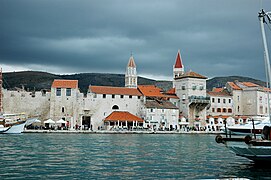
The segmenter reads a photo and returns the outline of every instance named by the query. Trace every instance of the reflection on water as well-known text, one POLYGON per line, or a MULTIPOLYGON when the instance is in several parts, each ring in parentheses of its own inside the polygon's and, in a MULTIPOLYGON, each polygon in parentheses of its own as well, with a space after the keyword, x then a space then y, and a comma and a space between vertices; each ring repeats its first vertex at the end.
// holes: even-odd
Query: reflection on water
POLYGON ((245 178, 271 178, 271 167, 262 166, 264 167, 255 166, 253 162, 246 159, 236 156, 220 144, 216 144, 214 140, 215 136, 209 135, 195 135, 131 134, 23 134, 21 135, 0 135, 0 152, 1 156, 0 165, 0 177, 6 179, 31 178, 36 179, 40 178, 47 179, 58 179, 105 178, 105 179, 112 178, 133 179, 138 178, 142 179, 167 178, 205 179, 242 177, 245 178))

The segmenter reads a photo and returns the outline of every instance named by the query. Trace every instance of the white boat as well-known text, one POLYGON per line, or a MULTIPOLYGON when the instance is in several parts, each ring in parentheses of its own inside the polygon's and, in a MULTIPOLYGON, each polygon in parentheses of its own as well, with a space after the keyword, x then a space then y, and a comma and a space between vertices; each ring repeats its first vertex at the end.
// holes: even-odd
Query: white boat
MULTIPOLYGON (((243 124, 238 124, 226 127, 227 129, 227 133, 235 135, 247 135, 252 134, 261 135, 262 131, 262 130, 264 127, 265 126, 271 126, 270 121, 268 117, 263 118, 265 119, 250 119, 247 123, 243 124)), ((221 129, 226 133, 225 128, 221 129)))
MULTIPOLYGON (((8 124, 8 125, 6 128, 2 123, 0 126, 0 134, 19 134, 23 132, 26 125, 30 125, 31 124, 37 120, 37 118, 30 118, 32 119, 22 120, 18 120, 16 123, 12 124, 8 124)), ((0 118, 2 118, 1 116, 0 118)))
MULTIPOLYGON (((236 155, 248 158, 256 162, 259 161, 261 162, 266 161, 271 162, 271 128, 270 123, 271 125, 270 119, 271 121, 270 110, 269 97, 268 95, 269 118, 257 124, 253 123, 249 123, 242 126, 242 125, 225 128, 233 132, 236 131, 240 132, 241 131, 246 132, 244 131, 250 130, 254 135, 254 140, 249 134, 243 138, 238 138, 240 137, 235 138, 230 136, 229 139, 227 133, 225 138, 220 135, 216 136, 216 142, 225 144, 229 149, 233 151, 236 155), (262 136, 261 139, 255 137, 258 130, 261 131, 262 136)), ((265 62, 267 82, 267 88, 270 88, 271 82, 271 74, 269 56, 267 46, 266 35, 265 37, 264 23, 267 23, 266 18, 271 24, 271 12, 266 13, 263 9, 259 13, 259 18, 261 26, 263 41, 264 46, 265 62)))

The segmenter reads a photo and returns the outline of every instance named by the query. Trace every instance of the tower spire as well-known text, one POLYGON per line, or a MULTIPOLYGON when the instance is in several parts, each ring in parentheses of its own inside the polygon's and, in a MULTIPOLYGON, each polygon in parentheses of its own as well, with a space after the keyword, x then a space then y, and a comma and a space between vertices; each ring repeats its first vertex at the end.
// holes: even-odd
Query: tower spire
POLYGON ((180 50, 178 50, 175 62, 175 65, 173 67, 173 78, 175 78, 183 74, 184 74, 184 64, 183 66, 181 55, 180 50))

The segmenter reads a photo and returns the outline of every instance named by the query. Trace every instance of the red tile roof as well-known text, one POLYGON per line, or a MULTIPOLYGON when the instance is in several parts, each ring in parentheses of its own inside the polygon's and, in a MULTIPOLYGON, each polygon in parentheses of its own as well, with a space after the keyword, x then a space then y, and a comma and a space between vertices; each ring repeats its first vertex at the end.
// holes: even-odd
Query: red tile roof
POLYGON ((176 95, 175 90, 175 88, 171 88, 173 89, 169 89, 166 93, 163 94, 167 97, 165 98, 171 98, 178 99, 180 98, 176 95))
POLYGON ((89 90, 94 93, 99 94, 109 94, 124 95, 141 96, 143 95, 139 92, 139 90, 135 88, 116 87, 104 86, 89 86, 89 90))
POLYGON ((230 96, 230 95, 227 91, 219 92, 210 91, 206 93, 209 94, 211 96, 230 96))
POLYGON ((143 119, 128 112, 119 111, 115 111, 113 112, 108 116, 106 117, 104 121, 106 122, 107 121, 126 121, 130 122, 134 121, 143 122, 143 119))
POLYGON ((172 103, 168 101, 160 100, 157 99, 153 100, 147 100, 145 104, 146 107, 149 108, 165 109, 178 109, 178 107, 177 107, 172 103))
POLYGON ((136 66, 133 56, 130 57, 130 58, 127 66, 130 67, 136 67, 136 66))
POLYGON ((237 90, 242 90, 240 87, 233 82, 227 82, 231 87, 232 89, 237 90))
POLYGON ((175 88, 172 88, 170 89, 165 93, 168 94, 175 95, 175 88))
POLYGON ((176 79, 191 78, 206 79, 208 78, 197 73, 190 71, 188 72, 187 72, 184 74, 175 78, 176 79))
POLYGON ((161 89, 153 85, 139 85, 138 88, 143 95, 149 97, 164 97, 166 96, 161 93, 161 89))
POLYGON ((223 88, 213 88, 213 90, 211 91, 216 92, 221 92, 225 89, 223 88))
POLYGON ((52 88, 70 88, 74 89, 78 88, 78 80, 62 80, 56 79, 53 81, 52 88))
POLYGON ((181 60, 180 50, 178 50, 178 51, 175 64, 174 68, 183 68, 182 59, 181 60))
POLYGON ((248 87, 257 87, 260 86, 251 82, 241 82, 242 84, 248 87))

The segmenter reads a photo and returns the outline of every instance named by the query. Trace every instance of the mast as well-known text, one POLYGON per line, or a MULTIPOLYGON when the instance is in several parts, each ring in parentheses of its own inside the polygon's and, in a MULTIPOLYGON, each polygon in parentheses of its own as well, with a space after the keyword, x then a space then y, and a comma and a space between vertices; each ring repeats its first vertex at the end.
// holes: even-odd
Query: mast
MULTIPOLYGON (((264 27, 264 23, 267 23, 265 18, 266 16, 270 24, 271 20, 270 15, 271 13, 269 12, 266 13, 263 9, 259 12, 258 18, 259 17, 261 29, 263 41, 264 49, 264 58, 266 69, 267 87, 268 89, 271 84, 271 74, 270 65, 269 54, 267 44, 266 36, 264 27)), ((271 123, 270 109, 270 105, 269 90, 268 92, 268 107, 269 119, 271 123)))
POLYGON ((3 112, 3 99, 2 96, 3 98, 2 93, 2 81, 3 83, 2 78, 2 68, 0 68, 0 114, 4 113, 3 112))

